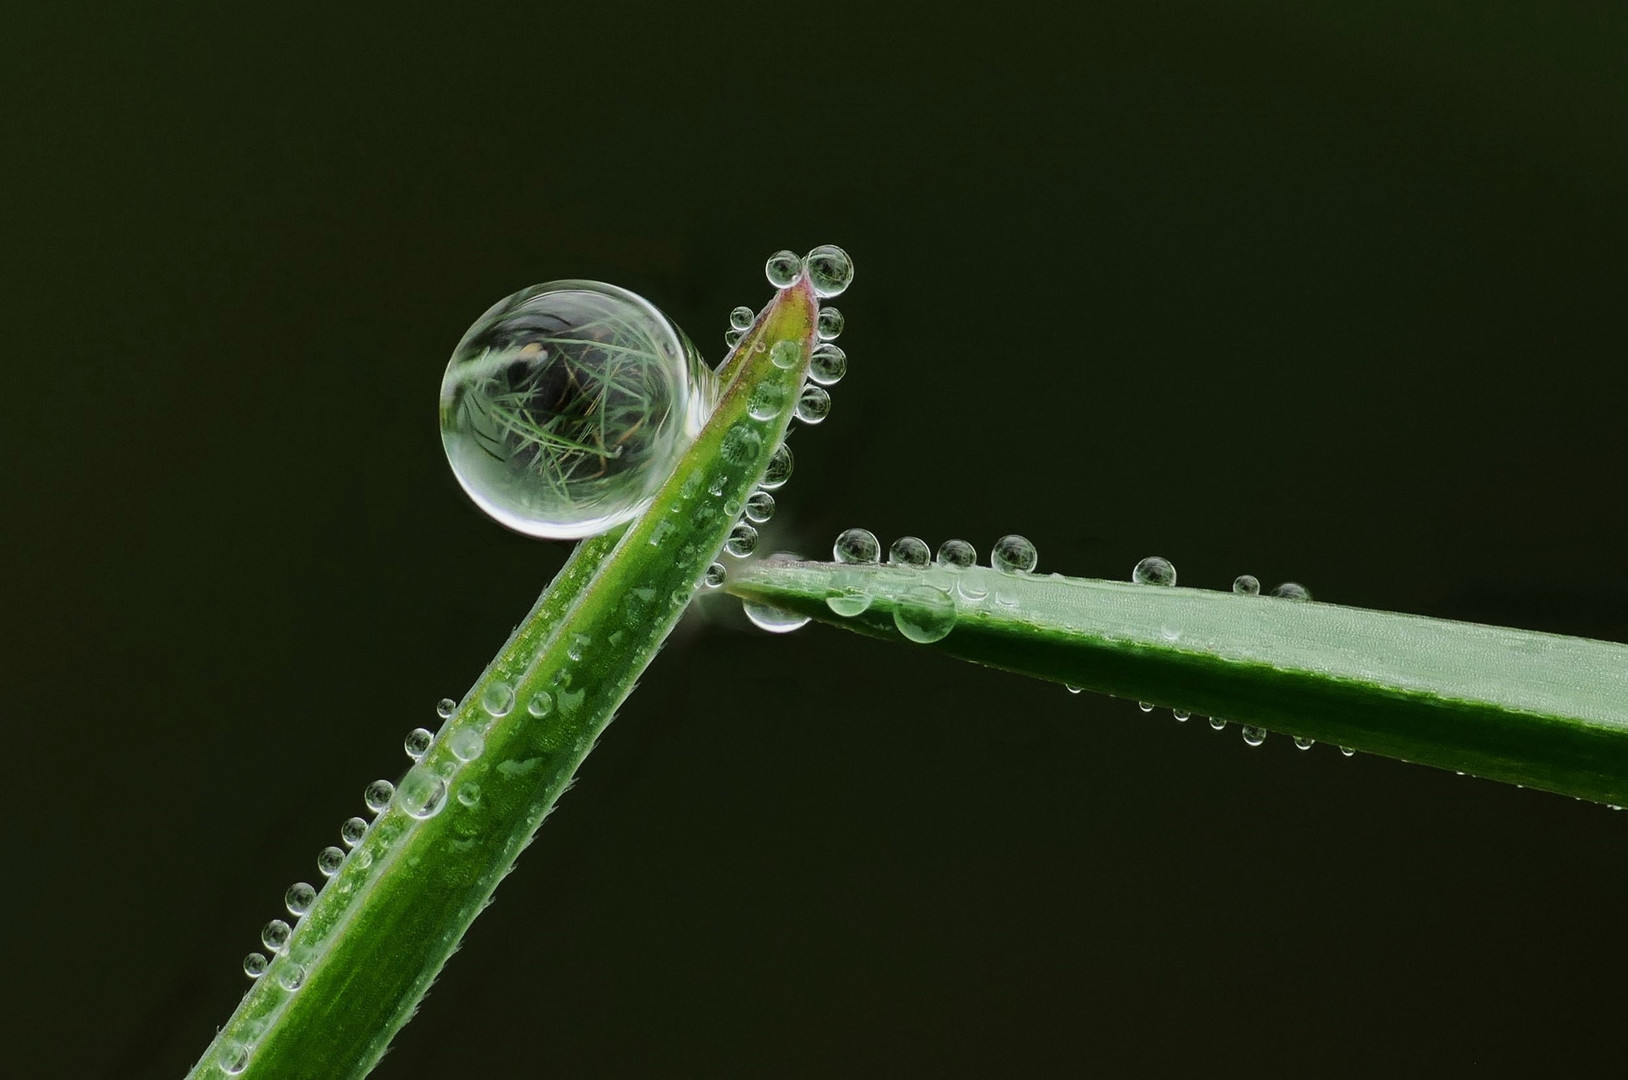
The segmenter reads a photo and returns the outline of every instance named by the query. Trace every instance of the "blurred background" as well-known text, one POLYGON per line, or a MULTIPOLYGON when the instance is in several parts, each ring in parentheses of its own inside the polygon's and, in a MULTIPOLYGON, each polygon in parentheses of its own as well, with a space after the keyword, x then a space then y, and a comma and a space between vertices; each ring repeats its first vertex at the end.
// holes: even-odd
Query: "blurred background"
MULTIPOLYGON (((452 345, 490 303, 535 281, 592 276, 635 289, 666 310, 716 361, 731 306, 767 302, 766 255, 837 242, 858 266, 843 308, 850 365, 826 424, 792 437, 798 464, 762 548, 822 555, 842 528, 989 544, 1015 530, 1037 543, 1041 571, 1122 579, 1148 553, 1171 558, 1185 586, 1299 580, 1325 601, 1628 640, 1622 375, 1628 222, 1628 17, 1620 5, 1259 3, 843 11, 790 6, 655 15, 619 5, 488 15, 462 4, 436 18, 279 5, 43 6, 10 14, 1 72, 8 391, 0 481, 9 852, 0 953, 15 994, 0 1019, 3 1072, 13 1077, 180 1077, 246 988, 240 960, 374 778, 402 772, 401 736, 466 689, 567 554, 493 525, 456 488, 435 431, 435 392, 452 345)), ((707 597, 681 626, 376 1076, 1027 1076, 1125 1074, 1579 1073, 1620 1065, 1628 813, 1274 737, 1258 750, 1209 726, 813 626, 782 639, 754 631, 726 597, 707 597)))

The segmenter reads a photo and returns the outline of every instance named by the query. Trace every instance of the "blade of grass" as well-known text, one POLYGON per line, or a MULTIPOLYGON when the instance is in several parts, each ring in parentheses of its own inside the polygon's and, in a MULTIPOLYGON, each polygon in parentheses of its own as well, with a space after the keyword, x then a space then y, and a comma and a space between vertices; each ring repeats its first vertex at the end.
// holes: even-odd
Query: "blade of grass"
POLYGON ((744 600, 789 611, 870 636, 905 641, 895 617, 913 587, 946 591, 956 599, 955 620, 949 635, 924 647, 979 664, 1304 738, 1616 805, 1628 804, 1628 645, 1318 603, 1181 588, 996 572, 985 568, 916 570, 774 559, 760 561, 732 576, 726 588, 744 600), (835 614, 826 599, 851 596, 868 593, 871 606, 851 618, 835 614))
POLYGON ((718 373, 729 384, 706 425, 644 513, 624 530, 585 540, 442 729, 425 757, 404 775, 389 806, 376 818, 194 1067, 191 1077, 310 1078, 362 1077, 373 1067, 530 839, 676 622, 734 522, 724 505, 744 502, 761 478, 788 424, 813 345, 817 301, 806 279, 778 294, 718 373), (767 384, 785 408, 760 420, 747 407, 754 390, 767 384), (777 366, 775 344, 789 341, 796 362, 777 366))

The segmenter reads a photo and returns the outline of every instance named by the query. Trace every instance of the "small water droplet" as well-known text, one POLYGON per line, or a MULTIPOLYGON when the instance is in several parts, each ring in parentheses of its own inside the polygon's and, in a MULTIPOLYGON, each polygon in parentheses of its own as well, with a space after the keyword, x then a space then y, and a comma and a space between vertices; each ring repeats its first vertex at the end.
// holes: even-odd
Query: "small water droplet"
POLYGON ((435 816, 443 807, 447 792, 446 782, 439 776, 420 765, 409 769, 402 779, 397 791, 397 804, 413 818, 423 820, 435 816))
POLYGON ((416 762, 422 759, 428 751, 433 741, 433 734, 426 729, 420 727, 410 731, 404 740, 404 749, 408 757, 416 762))
POLYGON ((275 955, 285 949, 292 931, 291 926, 285 921, 281 919, 273 919, 264 926, 261 933, 261 941, 265 948, 275 955))
POLYGON ((790 370, 802 362, 803 352, 801 345, 797 342, 790 340, 781 340, 774 345, 770 352, 770 361, 773 366, 782 370, 790 370))
POLYGON ((482 696, 481 706, 491 717, 498 718, 506 716, 513 708, 515 701, 515 694, 512 686, 506 682, 499 680, 487 687, 482 696))
POLYGON ((816 295, 822 298, 838 296, 850 286, 854 275, 852 260, 842 248, 830 244, 818 246, 809 252, 803 262, 816 295))
POLYGON ((285 905, 292 915, 301 916, 307 913, 315 902, 316 894, 316 889, 308 883, 301 881, 290 886, 285 895, 285 905))
POLYGON ((248 1047, 236 1040, 228 1040, 221 1045, 215 1059, 222 1072, 228 1075, 237 1075, 245 1071, 250 1057, 248 1047))
POLYGON ((1172 713, 1175 719, 1179 722, 1185 722, 1189 719, 1191 714, 1188 710, 1180 709, 1173 709, 1172 713))
POLYGON ((1308 750, 1315 744, 1315 740, 1302 736, 1296 736, 1293 741, 1297 749, 1304 750, 1308 750))
POLYGON ((727 568, 720 562, 713 562, 707 568, 703 577, 703 585, 708 588, 717 588, 723 585, 727 577, 727 568))
POLYGON ((1291 601, 1307 601, 1311 599, 1311 595, 1308 589, 1299 583, 1287 582, 1276 586, 1271 592, 1274 597, 1291 601))
POLYGON ((1151 713, 1155 707, 1152 703, 1145 701, 1138 701, 1138 708, 1145 713, 1151 713))
POLYGON ((772 491, 784 486, 792 474, 794 466, 794 459, 791 451, 785 443, 781 443, 773 453, 760 484, 763 489, 772 491))
POLYGON ((1246 595, 1258 595, 1261 587, 1258 578, 1249 574, 1242 574, 1235 578, 1232 587, 1234 593, 1246 595))
POLYGON ((947 593, 928 585, 914 585, 896 600, 893 615, 895 626, 909 640, 923 644, 936 642, 947 636, 955 626, 956 608, 953 598, 947 593))
POLYGON ((1175 586, 1177 578, 1176 570, 1168 560, 1158 556, 1149 556, 1139 561, 1134 568, 1132 574, 1132 581, 1138 584, 1164 586, 1175 586))
POLYGON ((833 546, 833 558, 838 563, 854 565, 873 565, 879 563, 880 551, 879 541, 870 531, 860 528, 851 528, 838 535, 833 546))
POLYGON ((732 349, 737 345, 744 336, 744 331, 737 329, 731 329, 725 332, 724 337, 725 344, 727 348, 732 349))
POLYGON ((335 846, 329 846, 322 849, 317 858, 317 867, 321 875, 325 877, 331 877, 339 871, 345 859, 345 851, 335 846))
POLYGON ((1221 718, 1212 716, 1209 721, 1211 727, 1215 730, 1219 731, 1224 729, 1227 722, 1221 718))
POLYGON ((976 566, 970 566, 957 576, 956 587, 958 592, 969 601, 976 602, 983 600, 988 594, 988 583, 983 569, 976 566))
POLYGON ((745 465, 755 460, 762 446, 762 438, 758 431, 748 424, 741 422, 731 427, 726 433, 720 445, 720 453, 724 460, 736 465, 745 465))
POLYGON ((822 340, 833 340, 840 335, 845 326, 845 319, 843 315, 837 308, 829 306, 821 306, 817 318, 817 336, 822 340))
POLYGON ((587 648, 593 643, 590 636, 580 633, 573 636, 572 640, 567 650, 567 655, 571 661, 580 662, 587 648))
POLYGON ((750 327, 755 318, 755 312, 749 307, 743 305, 733 308, 729 315, 729 321, 732 328, 738 330, 744 330, 750 327))
POLYGON ((915 536, 904 536, 894 541, 889 550, 888 565, 911 569, 923 569, 929 564, 931 557, 930 550, 924 541, 915 536))
MULTIPOLYGON (((473 728, 463 727, 455 729, 447 734, 447 749, 452 751, 452 756, 461 761, 475 761, 486 749, 486 737, 473 728)), ((526 705, 526 711, 531 713, 531 705, 526 705)))
POLYGON ((1082 688, 1069 684, 1065 684, 1065 688, 1070 694, 1075 695, 1082 693, 1082 688))
POLYGON ((760 629, 773 633, 787 633, 799 629, 810 621, 808 617, 752 602, 743 602, 743 609, 748 619, 760 629))
POLYGON ((725 543, 724 548, 727 553, 733 556, 743 558, 752 554, 758 543, 758 532, 752 525, 742 522, 735 525, 725 543))
POLYGON ((246 975, 254 980, 263 976, 269 964, 267 957, 259 952, 252 952, 247 954, 243 962, 243 969, 246 975))
POLYGON ((292 992, 298 990, 303 984, 306 973, 304 966, 299 964, 290 962, 283 965, 279 970, 278 981, 284 989, 292 992))
POLYGON ((1007 574, 1029 574, 1035 569, 1038 559, 1037 548, 1026 538, 1015 533, 999 538, 992 549, 991 564, 994 569, 1007 574))
POLYGON ((1257 747, 1264 743, 1267 733, 1265 729, 1257 726, 1244 725, 1241 730, 1243 740, 1248 746, 1257 747))
POLYGON ((760 524, 766 522, 772 518, 776 508, 776 503, 773 495, 766 491, 759 490, 755 492, 747 499, 744 510, 746 518, 750 521, 760 524))
POLYGON ((737 517, 740 513, 742 509, 742 505, 739 500, 732 496, 725 500, 723 506, 726 516, 733 518, 737 517))
MULTIPOLYGON (((748 401, 748 415, 757 420, 768 420, 776 416, 782 411, 788 392, 783 384, 775 380, 763 380, 755 386, 748 401)), ((735 462, 742 465, 746 462, 735 462)))
POLYGON ((811 355, 809 373, 810 380, 822 386, 836 385, 845 375, 847 368, 847 357, 845 351, 837 345, 827 342, 817 346, 811 355))
POLYGON ((481 794, 479 785, 472 781, 466 781, 459 785, 457 796, 459 803, 465 807, 472 807, 479 802, 481 794))
POLYGON ((379 779, 368 785, 364 792, 364 801, 367 808, 376 813, 383 813, 389 806, 394 794, 394 785, 387 780, 379 779))
POLYGON ((1341 754, 1346 757, 1349 758, 1354 756, 1355 752, 1353 748, 1345 746, 1340 746, 1339 749, 1341 754))
POLYGON ((548 715, 552 711, 554 704, 553 694, 546 690, 540 690, 532 696, 527 706, 527 713, 534 718, 542 718, 548 715))
POLYGON ((787 288, 797 281, 803 270, 802 260, 793 252, 788 250, 780 250, 771 255, 766 262, 765 271, 769 283, 777 289, 787 288))
POLYGON ((832 584, 838 592, 826 598, 827 606, 835 613, 844 617, 855 617, 868 609, 873 599, 864 584, 863 577, 857 571, 843 570, 835 573, 832 584))
POLYGON ((439 717, 444 720, 449 718, 453 715, 457 708, 457 704, 452 698, 443 698, 438 702, 436 710, 439 717))
POLYGON ((368 830, 368 822, 360 817, 351 817, 341 824, 340 834, 342 841, 346 846, 353 847, 362 840, 368 830))
POLYGON ((963 570, 975 564, 977 556, 975 547, 966 541, 958 539, 950 539, 941 544, 936 556, 936 561, 939 566, 950 569, 963 570))
POLYGON ((796 405, 795 415, 798 420, 809 425, 818 425, 830 414, 831 400, 827 391, 817 385, 808 385, 803 390, 796 405))

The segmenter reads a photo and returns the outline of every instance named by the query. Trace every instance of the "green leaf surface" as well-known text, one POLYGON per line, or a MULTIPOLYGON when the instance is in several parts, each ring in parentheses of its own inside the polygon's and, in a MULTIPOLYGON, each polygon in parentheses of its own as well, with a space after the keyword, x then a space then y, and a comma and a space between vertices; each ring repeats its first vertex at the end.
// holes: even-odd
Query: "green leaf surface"
POLYGON ((785 433, 814 343, 817 301, 806 279, 778 293, 718 372, 725 389, 706 425, 643 514, 624 529, 584 540, 441 730, 428 752, 398 783, 392 804, 379 814, 191 1072, 191 1077, 328 1078, 364 1076, 379 1059, 554 804, 682 613, 735 522, 737 506, 756 488, 785 433))
POLYGON ((953 629, 924 646, 975 663, 1303 738, 1616 805, 1628 804, 1628 645, 1306 601, 1107 581, 963 570, 842 565, 777 558, 761 561, 732 575, 727 588, 747 602, 778 608, 874 637, 910 642, 900 627, 912 625, 912 607, 930 593, 954 598, 953 629), (831 609, 858 596, 870 598, 864 612, 846 618, 831 609))

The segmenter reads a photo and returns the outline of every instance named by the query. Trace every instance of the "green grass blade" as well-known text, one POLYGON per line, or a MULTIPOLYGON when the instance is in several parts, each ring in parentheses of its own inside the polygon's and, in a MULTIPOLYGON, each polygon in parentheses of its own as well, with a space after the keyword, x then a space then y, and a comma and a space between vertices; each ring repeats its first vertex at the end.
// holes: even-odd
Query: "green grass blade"
POLYGON ((1628 645, 1311 602, 1151 585, 965 570, 862 567, 776 558, 757 563, 732 576, 727 588, 740 597, 868 635, 905 642, 895 616, 909 589, 931 585, 956 597, 954 629, 926 647, 987 666, 1414 762, 1613 804, 1628 804, 1628 645), (826 601, 869 591, 871 606, 854 617, 838 616, 826 601), (959 588, 964 581, 973 595, 986 588, 986 596, 970 602, 959 588))
POLYGON ((437 736, 427 755, 404 775, 390 806, 380 813, 194 1068, 192 1077, 329 1078, 364 1076, 376 1063, 561 793, 677 620, 735 521, 725 507, 744 502, 762 476, 788 424, 813 344, 817 302, 806 280, 778 294, 719 373, 728 386, 706 426, 642 516, 621 531, 584 541, 437 736), (754 392, 785 405, 761 420, 747 408, 754 392), (784 369, 773 362, 775 342, 794 342, 796 361, 784 369))

